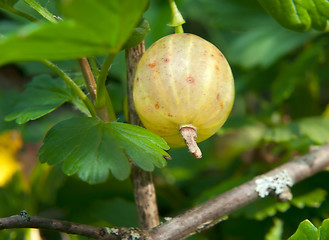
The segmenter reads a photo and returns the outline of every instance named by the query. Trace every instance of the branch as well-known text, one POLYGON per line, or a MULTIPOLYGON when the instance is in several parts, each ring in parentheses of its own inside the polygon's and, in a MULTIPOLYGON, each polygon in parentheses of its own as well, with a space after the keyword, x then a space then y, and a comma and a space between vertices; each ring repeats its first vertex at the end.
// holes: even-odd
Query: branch
POLYGON ((23 212, 19 215, 0 219, 0 230, 14 228, 36 228, 61 231, 71 234, 78 234, 84 236, 101 240, 131 239, 138 240, 176 240, 185 238, 197 232, 203 231, 217 223, 227 215, 247 205, 248 204, 268 195, 274 193, 280 196, 290 193, 288 187, 316 174, 329 166, 329 143, 303 156, 284 164, 277 168, 257 177, 202 204, 160 225, 149 230, 140 230, 136 228, 116 228, 96 227, 64 221, 49 219, 38 217, 30 217, 23 212))
MULTIPOLYGON (((156 195, 152 174, 151 172, 146 172, 136 166, 133 166, 132 169, 131 177, 134 188, 134 193, 139 225, 144 229, 149 229, 160 224, 157 204, 156 199, 156 195)), ((127 85, 128 107, 128 122, 132 124, 138 125, 142 126, 140 120, 136 112, 133 100, 133 83, 136 69, 139 61, 145 51, 144 40, 140 44, 133 48, 127 49, 125 53, 126 55, 127 77, 127 85)))
POLYGON ((125 53, 127 72, 127 88, 128 112, 128 122, 132 124, 141 126, 142 125, 135 108, 133 98, 133 83, 137 65, 140 59, 144 53, 145 51, 145 45, 143 40, 140 44, 135 47, 128 49, 126 49, 125 53))
POLYGON ((211 225, 227 215, 261 198, 260 196, 264 197, 273 192, 279 195, 287 195, 288 187, 301 181, 315 174, 329 166, 329 143, 303 156, 288 162, 275 169, 257 177, 214 198, 192 209, 149 231, 151 239, 172 240, 181 239, 202 230, 206 229, 211 225))
POLYGON ((30 216, 23 210, 19 215, 15 215, 7 218, 0 218, 0 230, 6 229, 19 228, 35 228, 47 230, 53 230, 63 232, 70 234, 74 234, 100 240, 108 240, 135 239, 132 237, 136 237, 141 240, 146 239, 146 237, 142 231, 138 229, 134 228, 123 228, 125 227, 117 228, 97 227, 93 226, 75 223, 71 222, 45 218, 36 216, 30 216))

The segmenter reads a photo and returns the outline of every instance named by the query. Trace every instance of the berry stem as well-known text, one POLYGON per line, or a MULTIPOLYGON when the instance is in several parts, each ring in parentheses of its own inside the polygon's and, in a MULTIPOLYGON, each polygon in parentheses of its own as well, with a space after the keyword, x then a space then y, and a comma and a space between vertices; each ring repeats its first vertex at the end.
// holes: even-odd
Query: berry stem
POLYGON ((171 9, 171 21, 169 25, 170 26, 175 28, 175 33, 184 33, 182 25, 186 22, 185 21, 182 16, 179 10, 178 9, 176 4, 174 0, 169 0, 169 4, 171 9))
POLYGON ((195 127, 193 125, 189 124, 190 125, 184 125, 180 126, 180 132, 188 148, 190 153, 194 155, 194 157, 198 158, 202 158, 202 153, 196 142, 197 135, 197 131, 195 127))

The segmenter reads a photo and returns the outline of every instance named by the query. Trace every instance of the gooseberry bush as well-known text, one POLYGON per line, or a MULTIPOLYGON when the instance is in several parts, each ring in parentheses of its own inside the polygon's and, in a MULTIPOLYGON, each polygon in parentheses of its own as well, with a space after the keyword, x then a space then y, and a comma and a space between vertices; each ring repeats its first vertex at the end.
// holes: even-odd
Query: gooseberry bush
MULTIPOLYGON (((115 227, 139 227, 150 232, 129 233, 129 239, 169 239, 154 227, 174 216, 287 162, 329 142, 329 84, 328 33, 329 3, 325 0, 302 1, 184 0, 178 1, 120 0, 0 0, 1 17, 0 26, 0 115, 4 120, 0 125, 0 219, 19 214, 25 223, 34 223, 34 215, 108 227, 103 235, 66 235, 56 232, 38 231, 31 228, 0 231, 0 239, 42 239, 81 239, 96 236, 100 239, 124 239, 124 230, 115 227), (157 191, 157 205, 154 187, 157 191)), ((328 233, 328 173, 322 172, 292 187, 292 197, 283 200, 277 195, 235 208, 233 213, 207 222, 201 222, 189 232, 181 233, 178 226, 172 240, 198 233, 188 239, 327 239, 328 233)), ((184 216, 179 226, 188 224, 184 216)), ((200 217, 211 213, 200 212, 200 217)), ((232 199, 232 205, 239 200, 232 199)))

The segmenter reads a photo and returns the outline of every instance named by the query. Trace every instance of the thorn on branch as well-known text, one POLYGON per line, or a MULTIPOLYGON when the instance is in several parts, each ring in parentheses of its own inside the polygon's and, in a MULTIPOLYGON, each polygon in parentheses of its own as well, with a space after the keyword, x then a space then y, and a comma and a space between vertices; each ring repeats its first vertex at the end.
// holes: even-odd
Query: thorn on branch
POLYGON ((280 202, 284 202, 291 201, 293 197, 292 193, 291 192, 289 187, 286 187, 283 191, 283 192, 278 195, 278 199, 280 202))

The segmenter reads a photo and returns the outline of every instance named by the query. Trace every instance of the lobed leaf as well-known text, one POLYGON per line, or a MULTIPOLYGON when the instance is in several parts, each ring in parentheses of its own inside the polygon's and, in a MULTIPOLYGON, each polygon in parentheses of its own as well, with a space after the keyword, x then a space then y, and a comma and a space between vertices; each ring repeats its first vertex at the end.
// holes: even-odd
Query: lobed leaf
POLYGON ((20 94, 16 100, 12 110, 10 114, 6 116, 5 120, 8 121, 16 120, 17 124, 22 124, 28 122, 28 121, 37 119, 53 111, 64 103, 67 102, 71 102, 75 104, 80 110, 86 114, 88 113, 85 106, 82 104, 81 100, 77 98, 70 88, 60 79, 53 79, 48 75, 39 75, 27 84, 26 89, 22 94, 20 94))
POLYGON ((47 134, 44 140, 44 144, 39 151, 40 161, 50 164, 63 164, 62 168, 65 174, 70 175, 77 174, 82 180, 92 184, 103 182, 107 178, 109 169, 115 178, 121 180, 126 179, 130 173, 130 165, 129 158, 145 171, 150 171, 154 170, 154 166, 161 167, 165 166, 166 162, 163 156, 170 156, 163 150, 168 150, 169 148, 165 141, 158 136, 141 127, 124 123, 114 122, 105 123, 95 118, 85 117, 80 117, 63 121, 54 126, 47 134))
POLYGON ((325 219, 322 223, 318 230, 310 221, 306 219, 300 223, 297 230, 288 240, 297 240, 301 239, 306 240, 324 240, 328 239, 329 235, 329 219, 325 219))
POLYGON ((9 121, 17 119, 16 120, 17 123, 21 124, 31 120, 34 120, 43 116, 53 111, 65 102, 69 100, 69 96, 67 94, 63 89, 64 88, 62 80, 57 81, 53 80, 49 75, 42 75, 34 78, 31 82, 27 84, 26 89, 22 94, 20 94, 14 105, 12 112, 6 116, 5 120, 9 121))
POLYGON ((298 228, 297 231, 287 240, 301 240, 299 239, 308 240, 318 240, 319 233, 317 228, 308 220, 304 220, 304 221, 300 223, 298 228))

